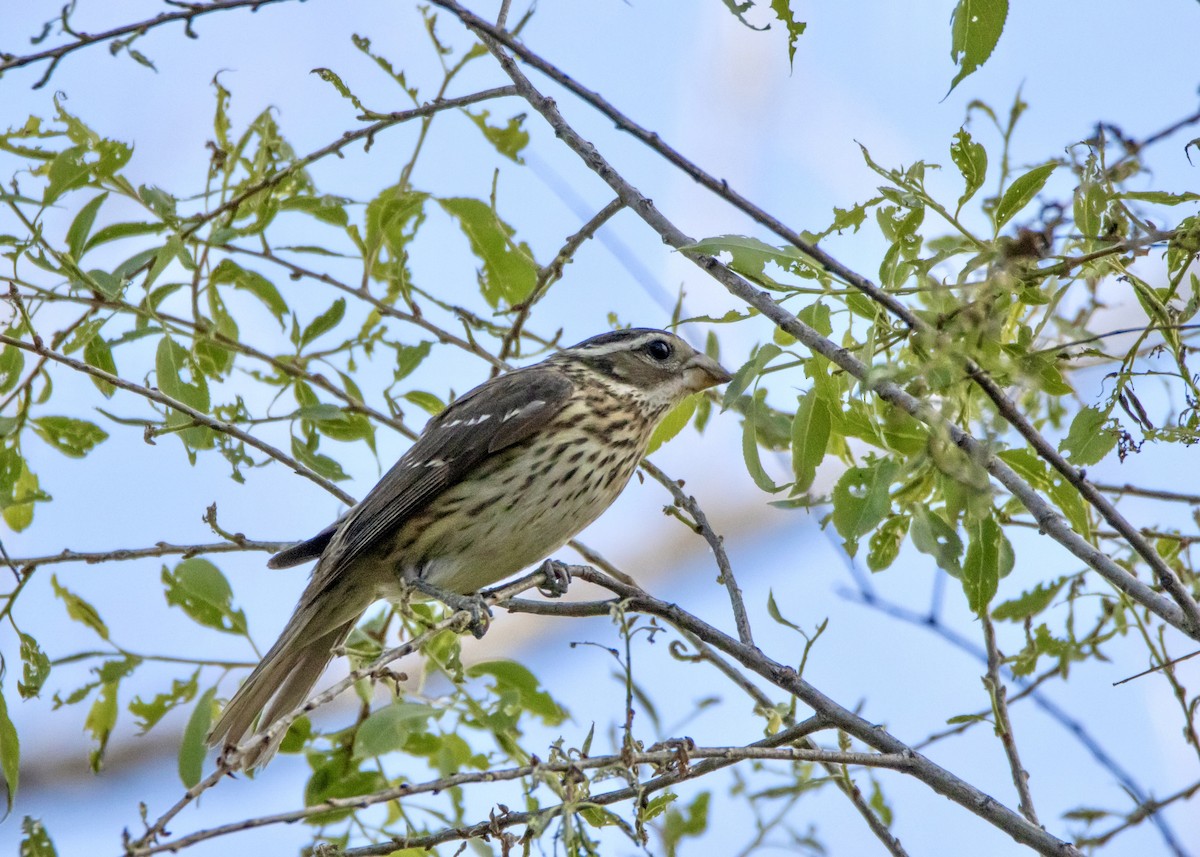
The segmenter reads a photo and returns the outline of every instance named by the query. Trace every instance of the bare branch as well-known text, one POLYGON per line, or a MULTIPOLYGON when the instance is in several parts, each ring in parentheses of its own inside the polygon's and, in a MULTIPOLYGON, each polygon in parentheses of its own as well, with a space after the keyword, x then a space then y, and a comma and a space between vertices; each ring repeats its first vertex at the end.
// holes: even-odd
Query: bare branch
POLYGON ((95 34, 78 34, 77 40, 44 51, 22 56, 0 53, 0 75, 13 69, 41 62, 50 61, 50 67, 42 77, 33 85, 33 89, 41 88, 49 79, 59 62, 70 53, 92 45, 117 39, 126 36, 141 35, 160 26, 182 20, 189 30, 195 19, 210 13, 227 11, 239 8, 248 8, 255 12, 261 7, 278 3, 282 0, 208 0, 202 3, 188 3, 179 11, 159 14, 153 18, 121 26, 95 34))
POLYGON ((724 544, 723 538, 714 531, 695 498, 685 492, 679 482, 672 479, 650 461, 642 461, 642 469, 667 489, 673 496, 675 503, 686 510, 695 523, 697 530, 711 548, 720 573, 719 580, 727 589, 740 640, 744 645, 754 646, 753 638, 741 591, 733 572, 724 544))
POLYGON ((207 544, 178 545, 160 541, 152 547, 115 549, 107 551, 79 551, 64 549, 59 553, 32 557, 15 558, 11 561, 19 568, 26 572, 45 565, 75 562, 91 564, 175 555, 186 558, 199 555, 253 551, 277 552, 288 546, 292 542, 257 541, 244 539, 236 542, 223 542, 207 544))
POLYGON ((1019 807, 1023 815, 1033 824, 1040 825, 1029 788, 1029 775, 1021 763, 1008 709, 1007 690, 1000 673, 1002 658, 996 643, 994 627, 986 610, 980 615, 987 653, 987 670, 984 682, 990 696, 995 717, 995 730, 1004 748, 1019 799, 1019 807))

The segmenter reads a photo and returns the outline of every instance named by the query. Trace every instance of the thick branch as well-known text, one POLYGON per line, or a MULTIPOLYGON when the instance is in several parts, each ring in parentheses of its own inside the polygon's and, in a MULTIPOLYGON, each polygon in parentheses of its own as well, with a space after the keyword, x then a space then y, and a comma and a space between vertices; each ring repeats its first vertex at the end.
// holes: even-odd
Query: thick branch
MULTIPOLYGON (((945 435, 1015 495, 1037 520, 1040 528, 1127 596, 1195 639, 1200 640, 1200 623, 1193 622, 1178 605, 1146 585, 1073 530, 1057 511, 986 445, 940 415, 929 403, 920 400, 890 381, 880 379, 851 352, 824 337, 774 301, 768 292, 759 290, 713 257, 684 250, 684 255, 728 289, 730 293, 755 308, 813 352, 820 354, 862 382, 863 387, 945 435)), ((672 247, 685 248, 695 242, 657 210, 656 206, 621 175, 565 121, 553 100, 541 94, 508 56, 492 43, 492 48, 502 66, 531 106, 545 118, 557 135, 649 225, 672 247)), ((436 0, 441 6, 462 8, 445 0, 436 0)))

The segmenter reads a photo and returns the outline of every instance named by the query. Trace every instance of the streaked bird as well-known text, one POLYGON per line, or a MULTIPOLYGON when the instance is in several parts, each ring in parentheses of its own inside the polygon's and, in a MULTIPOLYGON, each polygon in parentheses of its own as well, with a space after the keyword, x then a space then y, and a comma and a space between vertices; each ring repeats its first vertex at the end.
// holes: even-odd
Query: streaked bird
MULTIPOLYGON (((685 396, 731 380, 727 370, 671 333, 643 328, 604 333, 557 353, 542 362, 496 377, 471 390, 429 421, 421 436, 359 504, 321 533, 274 556, 267 565, 282 569, 314 559, 318 561, 294 614, 275 643, 226 706, 208 737, 209 745, 235 746, 250 730, 259 712, 258 735, 303 703, 332 658, 369 606, 381 598, 399 599, 414 586, 428 593, 471 594, 542 560, 595 520, 623 490, 645 453, 650 436, 662 417, 685 396)), ((247 767, 262 766, 277 751, 282 733, 246 747, 242 762, 247 767)))

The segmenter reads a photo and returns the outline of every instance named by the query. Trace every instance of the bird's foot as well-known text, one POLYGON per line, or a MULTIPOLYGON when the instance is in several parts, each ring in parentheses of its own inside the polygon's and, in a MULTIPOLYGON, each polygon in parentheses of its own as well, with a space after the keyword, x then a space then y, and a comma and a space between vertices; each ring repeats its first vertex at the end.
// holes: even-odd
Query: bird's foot
POLYGON ((444 604, 453 610, 467 612, 472 616, 467 628, 477 640, 483 637, 490 623, 491 611, 485 599, 478 593, 467 595, 452 592, 433 585, 421 579, 409 581, 414 589, 444 604))
POLYGON ((538 591, 543 595, 549 598, 558 598, 566 594, 572 579, 571 566, 561 561, 547 558, 537 570, 545 575, 545 582, 538 586, 538 591))

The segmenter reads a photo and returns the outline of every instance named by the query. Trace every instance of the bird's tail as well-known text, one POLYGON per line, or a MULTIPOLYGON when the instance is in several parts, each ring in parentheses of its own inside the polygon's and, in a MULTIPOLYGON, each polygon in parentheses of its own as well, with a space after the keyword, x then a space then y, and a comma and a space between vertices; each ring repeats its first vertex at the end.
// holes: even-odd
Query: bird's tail
POLYGON ((228 703, 206 739, 209 746, 237 745, 249 731, 260 711, 264 712, 257 728, 263 739, 247 748, 241 759, 246 770, 262 766, 273 757, 288 730, 281 730, 269 740, 264 733, 280 719, 303 703, 333 657, 334 650, 343 644, 362 613, 327 630, 317 625, 327 618, 300 609, 271 648, 228 703))

